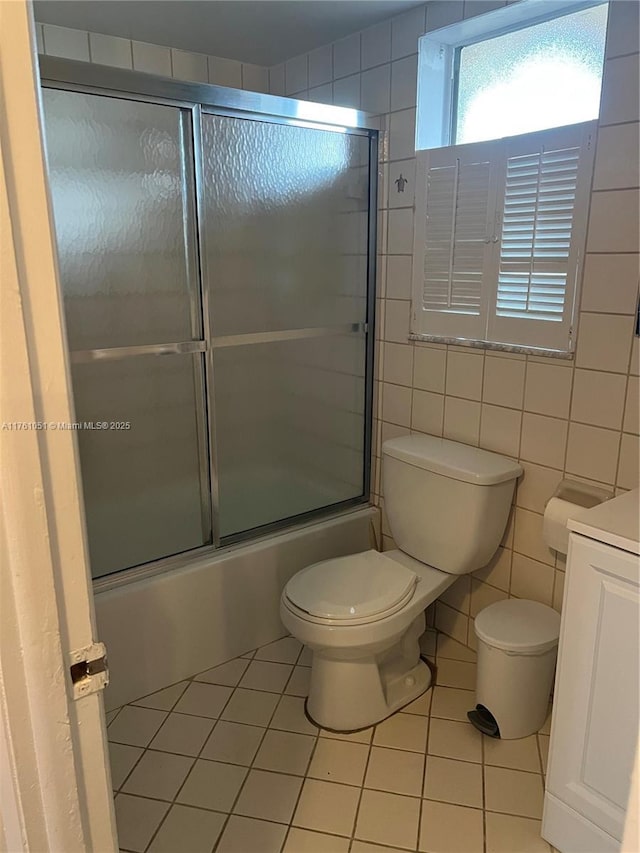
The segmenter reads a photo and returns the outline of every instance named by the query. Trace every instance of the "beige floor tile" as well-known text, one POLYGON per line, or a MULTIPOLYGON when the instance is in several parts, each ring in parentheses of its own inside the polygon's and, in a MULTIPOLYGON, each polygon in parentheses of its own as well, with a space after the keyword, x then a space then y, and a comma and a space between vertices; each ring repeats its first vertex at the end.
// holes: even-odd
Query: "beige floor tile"
POLYGON ((176 713, 170 713, 150 744, 151 749, 192 756, 197 756, 200 752, 215 723, 213 719, 176 713))
POLYGON ((110 741, 136 746, 146 747, 154 736, 168 714, 163 711, 131 706, 125 706, 108 728, 108 737, 110 741))
POLYGON ((174 708, 175 712, 183 713, 218 719, 233 691, 231 687, 196 682, 192 682, 182 696, 174 708))
MULTIPOLYGON (((386 846, 381 846, 361 841, 354 839, 351 848, 351 853, 406 853, 406 851, 402 851, 397 848, 386 846)), ((326 851, 326 853, 330 853, 330 851, 326 851)))
POLYGON ((369 728, 354 732, 346 733, 333 732, 322 729, 320 731, 320 737, 350 742, 363 743, 370 743, 374 732, 374 727, 369 728))
POLYGON ((442 658, 438 660, 436 684, 442 686, 471 690, 475 690, 476 678, 476 664, 469 662, 442 658))
POLYGON ((313 736, 275 730, 268 730, 254 761, 254 767, 297 775, 304 775, 307 770, 309 762, 316 740, 313 736))
POLYGON ((303 780, 299 777, 259 770, 251 770, 236 804, 233 809, 234 813, 246 816, 283 823, 287 823, 291 820, 303 780))
POLYGON ((424 752, 427 735, 428 718, 406 714, 396 714, 376 726, 373 741, 374 745, 402 749, 411 751, 424 752))
MULTIPOLYGON (((422 807, 422 816, 418 849, 427 853, 483 853, 483 815, 482 810, 425 800, 422 807)), ((511 851, 511 853, 519 853, 519 851, 511 851)))
POLYGON ((265 732, 264 728, 220 720, 216 724, 214 729, 202 752, 201 757, 219 761, 248 766, 252 763, 265 732))
POLYGON ((293 666, 291 665, 262 661, 254 659, 250 663, 240 682, 240 686, 247 689, 261 690, 276 693, 282 693, 293 670, 293 666))
POLYGON ((542 815, 543 795, 542 775, 501 768, 485 766, 485 801, 487 810, 511 814, 538 819, 542 815))
POLYGON ((143 752, 142 748, 112 742, 109 746, 109 755, 113 790, 117 790, 121 786, 143 752))
POLYGON ((360 788, 309 779, 304 782, 299 802, 292 823, 300 827, 337 835, 350 836, 353 830, 360 793, 360 788))
POLYGON ((167 711, 171 710, 184 692, 190 682, 183 681, 165 688, 133 702, 132 705, 167 711))
POLYGON ((430 689, 401 709, 401 713, 406 713, 424 716, 428 716, 430 711, 433 690, 430 689))
POLYGON ((551 849, 548 843, 541 838, 541 821, 501 814, 488 813, 486 815, 486 849, 487 853, 539 853, 548 853, 551 849))
POLYGON ((539 747, 540 755, 543 773, 547 774, 548 761, 549 745, 550 739, 549 735, 540 734, 537 736, 539 747))
POLYGON ((264 660, 278 663, 295 664, 299 657, 302 650, 302 645, 299 641, 292 637, 286 637, 266 645, 258 649, 255 656, 255 660, 264 660))
POLYGON ((430 722, 428 753, 438 756, 479 763, 482 759, 482 735, 469 723, 432 718, 430 722))
POLYGON ((293 671, 285 689, 285 694, 303 697, 308 697, 311 669, 312 668, 303 666, 296 666, 293 671))
POLYGON ((319 739, 308 772, 308 777, 328 781, 360 786, 363 780, 369 749, 367 744, 343 742, 327 739, 319 739))
POLYGON ((283 853, 346 853, 349 849, 350 840, 346 838, 315 832, 294 827, 291 827, 287 840, 283 849, 283 853))
POLYGON ((216 853, 267 853, 279 853, 287 830, 286 825, 232 815, 216 849, 216 853))
POLYGON ((177 801, 183 804, 226 812, 230 811, 239 790, 247 773, 247 768, 203 759, 197 759, 178 796, 177 801))
POLYGON ((365 780, 365 787, 400 794, 412 796, 421 796, 424 765, 424 756, 418 753, 373 746, 371 750, 365 780))
POLYGON ((539 773, 541 769, 536 734, 525 738, 506 740, 498 738, 484 738, 484 763, 488 765, 528 771, 539 773))
POLYGON ((212 849, 219 836, 226 819, 224 814, 174 804, 148 849, 148 853, 201 853, 212 849))
POLYGON ((355 836, 366 841, 414 849, 417 841, 420 810, 420 799, 365 789, 362 794, 356 825, 355 836))
POLYGON ((201 673, 195 677, 195 680, 215 684, 233 687, 237 686, 241 678, 249 665, 249 661, 242 658, 237 658, 201 673))
POLYGON ((105 717, 106 725, 109 726, 120 712, 121 708, 117 708, 112 710, 105 712, 105 717))
POLYGON ((271 728, 311 735, 318 733, 318 728, 309 721, 304 712, 304 699, 292 696, 282 696, 279 701, 276 711, 270 724, 271 728))
POLYGON ((148 750, 143 755, 123 786, 123 792, 157 799, 168 800, 173 800, 185 779, 194 762, 192 758, 184 756, 148 750))
POLYGON ((440 633, 437 640, 437 658, 451 659, 460 661, 475 662, 477 658, 476 652, 463 644, 444 634, 440 633))
POLYGON ((550 735, 551 723, 551 706, 550 706, 548 715, 544 724, 540 730, 538 734, 543 734, 550 735))
POLYGON ((243 659, 252 659, 256 656, 257 649, 253 649, 239 656, 243 659))
POLYGON ((431 712, 432 717, 461 721, 467 722, 467 712, 475 707, 475 693, 472 691, 446 687, 436 686, 434 689, 431 712))
POLYGON ((427 758, 424 788, 424 798, 460 805, 478 808, 483 808, 483 782, 481 765, 431 755, 427 758))
POLYGON ((115 799, 115 810, 119 844, 123 849, 137 853, 142 853, 145 849, 169 808, 169 804, 154 800, 123 794, 118 794, 115 799))
POLYGON ((221 719, 241 723, 258 726, 267 726, 272 716, 278 702, 278 695, 258 691, 244 690, 237 687, 221 716, 221 719))

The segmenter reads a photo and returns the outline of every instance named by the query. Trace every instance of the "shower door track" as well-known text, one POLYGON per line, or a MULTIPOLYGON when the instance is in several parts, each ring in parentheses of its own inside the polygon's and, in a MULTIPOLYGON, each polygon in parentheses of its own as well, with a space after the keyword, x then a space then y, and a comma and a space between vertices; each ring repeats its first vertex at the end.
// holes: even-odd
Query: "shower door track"
POLYGON ((201 478, 208 478, 210 500, 203 499, 203 518, 208 511, 211 543, 147 563, 132 566, 97 580, 98 584, 126 573, 144 571, 147 567, 153 574, 171 570, 209 553, 217 553, 223 548, 267 536, 304 523, 333 515, 337 512, 361 507, 369 502, 371 481, 371 461, 373 442, 374 351, 377 213, 378 151, 378 129, 372 126, 376 122, 369 114, 355 109, 326 105, 201 83, 185 82, 144 73, 72 60, 39 55, 41 84, 45 87, 168 105, 181 108, 191 115, 191 131, 185 143, 192 160, 192 186, 197 238, 196 279, 200 286, 200 312, 192 298, 193 328, 202 328, 202 336, 199 340, 99 349, 70 351, 70 361, 75 364, 147 355, 202 354, 206 364, 203 392, 196 395, 197 417, 208 432, 207 451, 201 455, 201 478), (203 285, 207 279, 203 254, 201 114, 209 114, 341 132, 367 137, 369 146, 366 320, 361 323, 217 336, 211 332, 208 288, 203 285), (346 334, 360 333, 365 335, 363 486, 361 495, 223 537, 219 533, 219 503, 215 431, 213 350, 229 347, 346 334))

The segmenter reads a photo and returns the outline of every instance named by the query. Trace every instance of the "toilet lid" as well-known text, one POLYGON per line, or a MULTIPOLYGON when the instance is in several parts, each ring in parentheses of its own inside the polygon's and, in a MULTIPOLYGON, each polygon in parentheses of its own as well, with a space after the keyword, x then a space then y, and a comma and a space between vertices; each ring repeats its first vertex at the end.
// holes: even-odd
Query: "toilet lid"
POLYGON ((552 648, 558 644, 560 625, 560 615, 549 606, 534 601, 517 599, 508 599, 493 604, 480 611, 475 620, 475 630, 477 637, 488 645, 502 650, 524 654, 539 654, 552 648))
POLYGON ((369 617, 385 613, 413 594, 418 578, 414 572, 376 551, 370 551, 317 563, 298 572, 288 583, 285 589, 286 597, 298 608, 316 617, 337 620, 369 617))

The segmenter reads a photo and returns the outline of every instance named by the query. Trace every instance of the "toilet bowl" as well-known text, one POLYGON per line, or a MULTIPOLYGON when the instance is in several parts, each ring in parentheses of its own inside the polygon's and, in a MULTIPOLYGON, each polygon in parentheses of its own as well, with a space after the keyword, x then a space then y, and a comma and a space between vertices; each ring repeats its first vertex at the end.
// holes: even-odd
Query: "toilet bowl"
POLYGON ((460 575, 483 567, 495 553, 505 529, 516 480, 523 469, 510 459, 451 441, 428 436, 406 436, 383 444, 383 476, 386 513, 398 549, 382 553, 373 550, 317 563, 298 572, 284 587, 280 605, 281 620, 290 633, 313 651, 307 713, 319 726, 336 731, 352 731, 375 724, 419 697, 431 684, 430 669, 420 656, 419 639, 425 629, 425 611, 460 575))

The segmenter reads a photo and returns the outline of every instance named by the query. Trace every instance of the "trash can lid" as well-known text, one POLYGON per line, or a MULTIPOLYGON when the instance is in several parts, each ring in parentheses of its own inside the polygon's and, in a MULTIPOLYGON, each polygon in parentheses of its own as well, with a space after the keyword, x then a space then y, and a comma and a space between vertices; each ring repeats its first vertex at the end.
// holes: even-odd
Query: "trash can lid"
POLYGON ((483 609, 475 619, 475 632, 478 638, 489 646, 514 653, 529 654, 539 654, 553 648, 558 643, 560 624, 560 615, 550 607, 535 601, 516 599, 508 599, 493 604, 483 609))

